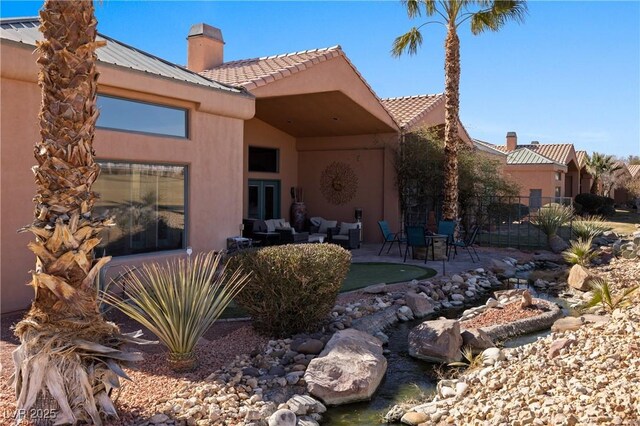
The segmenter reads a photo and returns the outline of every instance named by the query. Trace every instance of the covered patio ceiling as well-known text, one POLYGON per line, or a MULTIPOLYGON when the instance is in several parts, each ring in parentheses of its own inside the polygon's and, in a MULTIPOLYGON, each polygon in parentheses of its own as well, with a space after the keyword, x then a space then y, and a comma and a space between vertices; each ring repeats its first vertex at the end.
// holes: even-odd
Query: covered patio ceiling
POLYGON ((325 92, 275 97, 257 99, 255 117, 295 137, 323 137, 397 132, 397 130, 385 123, 340 91, 325 92))

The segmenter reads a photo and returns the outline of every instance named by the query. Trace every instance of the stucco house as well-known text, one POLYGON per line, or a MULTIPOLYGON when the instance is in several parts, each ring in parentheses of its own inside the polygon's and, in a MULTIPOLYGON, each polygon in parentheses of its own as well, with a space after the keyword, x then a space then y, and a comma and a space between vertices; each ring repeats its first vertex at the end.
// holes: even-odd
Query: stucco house
POLYGON ((504 172, 519 184, 521 189, 520 196, 529 198, 530 204, 535 207, 543 200, 548 203, 551 199, 573 198, 580 193, 587 192, 591 184, 591 176, 587 173, 585 165, 586 152, 581 151, 579 156, 572 144, 542 144, 536 141, 526 144, 518 144, 516 132, 507 132, 506 145, 493 145, 508 156, 504 172))
MULTIPOLYGON (((117 226, 108 231, 98 252, 116 256, 104 272, 110 274, 124 263, 132 264, 182 253, 189 245, 196 251, 221 247, 226 237, 237 234, 242 215, 243 139, 245 121, 255 116, 255 97, 243 88, 219 83, 101 34, 106 46, 98 49, 99 93, 98 102, 101 112, 94 147, 103 172, 93 188, 102 195, 97 211, 109 210, 118 215, 117 226)), ((35 163, 32 146, 39 137, 38 117, 41 95, 37 82, 35 44, 41 37, 38 18, 1 19, 0 41, 1 67, 0 79, 1 99, 1 227, 2 235, 1 258, 2 313, 27 307, 33 294, 32 287, 24 285, 30 280, 29 271, 35 266, 33 254, 25 248, 32 234, 17 234, 16 230, 32 221, 35 186, 31 168, 35 163)))

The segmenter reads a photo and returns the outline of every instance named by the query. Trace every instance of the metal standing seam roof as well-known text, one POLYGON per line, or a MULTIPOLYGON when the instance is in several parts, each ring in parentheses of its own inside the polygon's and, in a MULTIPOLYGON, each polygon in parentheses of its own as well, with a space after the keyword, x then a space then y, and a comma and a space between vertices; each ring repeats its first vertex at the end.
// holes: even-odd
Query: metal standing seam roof
POLYGON ((488 142, 476 139, 472 139, 472 141, 475 147, 483 151, 488 152, 494 155, 507 156, 507 153, 499 149, 494 145, 488 142))
MULTIPOLYGON (((200 75, 185 68, 162 59, 158 57, 99 33, 96 40, 106 41, 106 45, 96 50, 98 61, 167 78, 181 81, 231 93, 249 95, 244 89, 215 81, 200 75)), ((39 18, 35 17, 23 18, 0 19, 0 38, 28 45, 35 46, 37 41, 42 40, 42 35, 39 29, 39 18)))
POLYGON ((562 166, 566 166, 563 164, 555 161, 532 150, 527 147, 520 147, 513 151, 512 151, 507 154, 507 164, 510 165, 541 164, 554 164, 562 166))

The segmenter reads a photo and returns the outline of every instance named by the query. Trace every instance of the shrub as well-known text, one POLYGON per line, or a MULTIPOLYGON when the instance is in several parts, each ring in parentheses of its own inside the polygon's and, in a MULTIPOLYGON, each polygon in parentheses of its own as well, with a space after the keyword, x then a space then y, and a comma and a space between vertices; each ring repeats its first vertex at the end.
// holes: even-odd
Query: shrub
POLYGON ((572 230, 576 237, 576 238, 585 240, 597 237, 603 233, 612 229, 611 227, 607 225, 602 217, 598 216, 586 216, 572 222, 572 230))
POLYGON ((582 266, 588 266, 593 258, 595 258, 597 254, 591 247, 592 245, 592 241, 589 237, 589 239, 580 239, 572 241, 571 245, 568 249, 563 252, 563 257, 565 261, 571 264, 578 264, 582 266))
POLYGON ((586 309, 601 304, 603 309, 610 312, 618 308, 622 308, 628 306, 632 303, 632 296, 636 291, 640 289, 640 286, 633 287, 625 289, 619 296, 612 296, 608 281, 601 278, 595 278, 590 283, 593 293, 591 300, 583 307, 586 309))
POLYGON ((143 265, 140 269, 123 277, 121 283, 129 299, 122 299, 110 294, 103 294, 104 300, 153 332, 169 350, 169 360, 175 370, 188 370, 194 368, 196 363, 194 348, 200 338, 219 317, 225 308, 240 291, 247 281, 249 277, 238 269, 223 268, 219 270, 221 255, 212 252, 204 254, 199 254, 192 258, 169 261, 165 266, 155 263, 143 265))
POLYGON ((604 197, 594 194, 587 193, 578 194, 575 198, 575 202, 581 205, 582 208, 581 211, 584 214, 597 214, 598 210, 605 205, 605 201, 604 197))
POLYGON ((537 226, 550 238, 557 235, 558 228, 568 223, 573 218, 573 208, 553 203, 544 206, 539 210, 538 214, 531 222, 536 226, 537 226))
POLYGON ((598 209, 597 213, 600 215, 609 217, 615 215, 616 211, 614 206, 612 205, 608 205, 606 204, 598 209))
POLYGON ((334 244, 300 244, 265 247, 261 249, 240 252, 230 258, 228 264, 234 268, 239 267, 253 273, 247 285, 237 298, 237 303, 249 313, 253 320, 254 327, 260 332, 272 336, 286 336, 317 328, 330 313, 350 266, 351 254, 346 250, 334 244))

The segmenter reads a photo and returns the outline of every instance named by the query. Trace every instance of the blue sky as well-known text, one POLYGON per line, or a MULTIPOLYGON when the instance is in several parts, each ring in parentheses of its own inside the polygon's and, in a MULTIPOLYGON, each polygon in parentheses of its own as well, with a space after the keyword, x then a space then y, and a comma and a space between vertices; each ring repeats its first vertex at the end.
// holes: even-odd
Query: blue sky
MULTIPOLYGON (((524 24, 511 23, 499 32, 472 36, 466 27, 460 31, 462 66, 461 91, 461 119, 473 137, 495 143, 503 143, 507 131, 517 131, 520 143, 538 140, 542 143, 573 142, 577 148, 619 155, 640 154, 640 1, 587 1, 529 1, 529 15, 524 24)), ((399 1, 319 2, 179 2, 105 1, 96 5, 100 32, 179 64, 186 63, 186 35, 191 24, 205 22, 222 29, 225 40, 225 60, 265 56, 339 44, 381 98, 441 92, 444 86, 443 60, 444 28, 432 25, 426 27, 423 46, 417 55, 393 59, 389 53, 392 40, 413 26, 399 1)), ((0 13, 1 17, 32 16, 36 14, 42 2, 11 2, 2 0, 0 13)))

